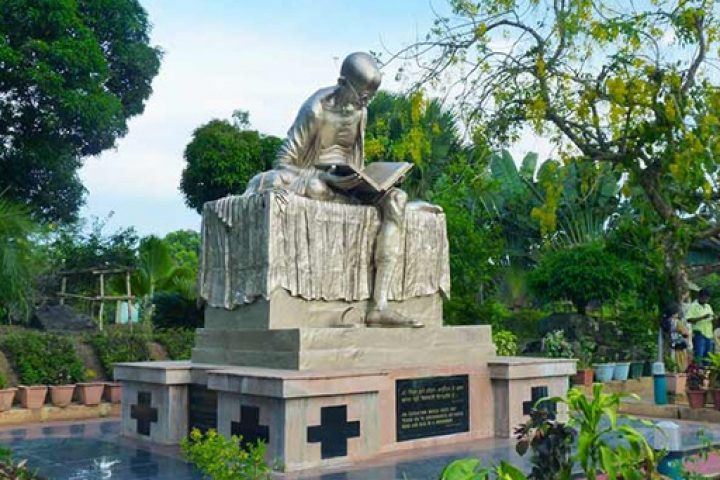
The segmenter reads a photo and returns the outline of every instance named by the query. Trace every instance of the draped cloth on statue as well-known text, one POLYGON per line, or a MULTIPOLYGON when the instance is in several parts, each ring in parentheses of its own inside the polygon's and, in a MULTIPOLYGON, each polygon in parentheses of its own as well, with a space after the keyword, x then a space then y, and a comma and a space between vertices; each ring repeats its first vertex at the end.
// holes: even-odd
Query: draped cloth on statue
MULTIPOLYGON (((277 288, 286 289, 291 295, 310 300, 330 300, 359 301, 371 298, 374 275, 373 255, 380 224, 380 213, 374 206, 334 203, 312 200, 289 193, 271 191, 263 194, 244 196, 230 196, 205 204, 202 216, 202 246, 199 277, 200 294, 209 306, 230 309, 251 302, 260 297, 267 298, 277 288)), ((402 241, 403 252, 394 273, 389 299, 395 301, 442 292, 447 297, 450 286, 448 247, 444 214, 408 209, 402 241)))

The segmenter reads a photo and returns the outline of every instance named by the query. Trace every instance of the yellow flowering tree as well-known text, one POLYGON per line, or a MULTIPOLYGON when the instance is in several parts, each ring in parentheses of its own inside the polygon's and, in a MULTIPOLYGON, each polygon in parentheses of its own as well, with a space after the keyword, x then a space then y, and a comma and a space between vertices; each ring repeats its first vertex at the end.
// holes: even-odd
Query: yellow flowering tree
MULTIPOLYGON (((606 164, 623 176, 623 194, 649 205, 663 250, 668 280, 678 298, 686 289, 685 257, 693 242, 720 234, 716 201, 719 195, 720 115, 720 79, 715 62, 720 39, 719 4, 711 0, 650 0, 641 3, 583 0, 451 0, 452 14, 438 18, 425 40, 398 52, 393 59, 408 59, 406 73, 413 74, 412 65, 419 65, 417 81, 459 93, 458 104, 479 132, 493 144, 507 144, 519 139, 527 128, 553 141, 563 163, 606 164)), ((545 208, 535 212, 541 222, 553 218, 545 208)))

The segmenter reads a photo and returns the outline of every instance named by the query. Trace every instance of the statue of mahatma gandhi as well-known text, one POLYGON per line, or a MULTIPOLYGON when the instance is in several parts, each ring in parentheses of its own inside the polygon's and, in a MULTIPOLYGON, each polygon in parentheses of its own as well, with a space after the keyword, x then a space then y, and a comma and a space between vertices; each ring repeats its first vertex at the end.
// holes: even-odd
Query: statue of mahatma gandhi
POLYGON ((381 211, 382 223, 378 234, 374 258, 376 270, 372 296, 372 306, 365 318, 367 326, 395 326, 422 327, 422 323, 387 309, 388 296, 393 270, 399 259, 401 248, 400 242, 406 209, 420 209, 441 212, 441 208, 424 202, 408 202, 406 193, 397 188, 390 188, 377 198, 370 200, 357 198, 352 192, 361 181, 358 174, 339 175, 317 167, 323 163, 348 164, 362 169, 364 165, 364 134, 368 103, 377 91, 381 82, 381 74, 374 58, 366 53, 358 52, 350 55, 343 61, 337 85, 321 89, 308 98, 302 106, 280 150, 273 170, 256 175, 249 183, 244 196, 272 190, 286 190, 307 198, 332 202, 353 203, 372 203, 381 211))

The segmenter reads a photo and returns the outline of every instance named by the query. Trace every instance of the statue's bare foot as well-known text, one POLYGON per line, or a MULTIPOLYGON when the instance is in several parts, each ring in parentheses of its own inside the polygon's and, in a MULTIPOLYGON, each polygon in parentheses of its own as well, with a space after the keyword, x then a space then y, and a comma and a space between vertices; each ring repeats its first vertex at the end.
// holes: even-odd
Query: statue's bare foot
POLYGON ((424 211, 432 213, 443 213, 444 211, 441 206, 432 204, 428 202, 422 201, 412 201, 407 204, 406 209, 416 211, 424 211))
POLYGON ((374 309, 367 314, 365 322, 367 327, 378 327, 393 328, 401 327, 420 328, 425 325, 418 321, 396 312, 392 312, 386 309, 382 310, 374 309))

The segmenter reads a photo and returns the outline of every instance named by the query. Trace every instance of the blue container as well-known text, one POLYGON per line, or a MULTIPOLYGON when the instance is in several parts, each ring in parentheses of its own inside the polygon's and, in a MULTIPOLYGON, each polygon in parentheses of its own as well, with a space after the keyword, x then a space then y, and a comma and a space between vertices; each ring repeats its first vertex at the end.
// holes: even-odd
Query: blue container
POLYGON ((655 404, 660 405, 664 405, 668 403, 667 394, 667 381, 666 381, 664 365, 662 362, 657 362, 653 364, 653 376, 654 396, 655 404))
POLYGON ((594 377, 596 382, 605 383, 611 381, 613 377, 615 363, 603 363, 601 364, 593 364, 594 373, 594 377))
POLYGON ((619 362, 615 364, 613 374, 613 379, 616 380, 626 381, 628 378, 630 366, 630 362, 619 362))

